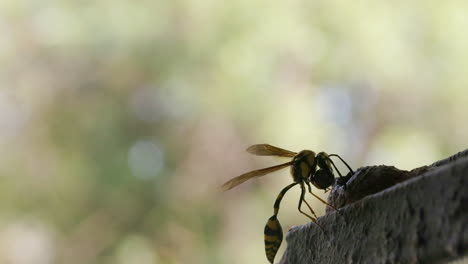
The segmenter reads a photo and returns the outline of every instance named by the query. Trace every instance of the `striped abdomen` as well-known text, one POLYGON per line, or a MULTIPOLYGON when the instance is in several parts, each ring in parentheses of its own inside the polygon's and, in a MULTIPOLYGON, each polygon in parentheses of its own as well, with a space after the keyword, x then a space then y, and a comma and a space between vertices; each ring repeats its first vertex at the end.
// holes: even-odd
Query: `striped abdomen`
POLYGON ((279 248, 282 242, 283 236, 282 228, 278 220, 277 219, 276 215, 273 215, 273 216, 269 218, 265 227, 264 232, 265 250, 267 258, 270 263, 273 263, 274 259, 279 248))

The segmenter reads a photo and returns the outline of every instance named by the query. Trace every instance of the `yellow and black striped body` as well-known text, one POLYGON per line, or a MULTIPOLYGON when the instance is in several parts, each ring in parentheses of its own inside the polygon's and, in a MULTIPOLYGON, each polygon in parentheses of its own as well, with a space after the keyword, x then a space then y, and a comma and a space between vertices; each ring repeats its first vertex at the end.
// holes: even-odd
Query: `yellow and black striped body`
MULTIPOLYGON (((321 152, 316 155, 315 152, 308 150, 303 150, 294 156, 291 167, 291 172, 294 182, 286 187, 279 193, 274 205, 274 215, 269 218, 264 230, 265 250, 267 258, 271 264, 273 261, 282 242, 283 236, 283 231, 277 216, 279 211, 279 207, 283 197, 288 190, 297 184, 301 184, 302 192, 301 200, 303 199, 304 193, 304 183, 311 182, 320 189, 324 189, 331 185, 334 181, 334 179, 331 164, 328 156, 325 152, 321 152)), ((300 209, 300 203, 299 204, 299 211, 300 209)))
POLYGON ((274 214, 268 220, 264 229, 264 239, 266 256, 269 262, 273 263, 276 255, 283 239, 283 233, 281 225, 278 219, 278 215, 281 201, 287 191, 296 185, 300 185, 301 189, 301 195, 298 204, 298 209, 300 213, 308 217, 319 227, 323 230, 317 220, 317 216, 310 205, 305 201, 306 185, 309 193, 322 202, 336 210, 336 209, 318 196, 313 193, 310 184, 311 183, 318 188, 326 191, 335 181, 332 166, 337 172, 341 178, 343 178, 330 157, 336 156, 347 166, 351 173, 354 173, 347 163, 341 157, 336 154, 329 155, 324 152, 316 153, 310 150, 303 150, 298 153, 280 148, 267 144, 258 144, 248 147, 246 151, 254 155, 265 156, 276 156, 293 158, 291 161, 277 165, 261 169, 248 172, 231 179, 222 185, 223 190, 228 190, 252 178, 259 177, 286 167, 291 166, 291 172, 294 182, 283 188, 276 198, 274 205, 274 214), (310 210, 313 216, 304 212, 300 207, 304 202, 310 210))
POLYGON ((265 227, 264 231, 265 251, 267 258, 270 263, 273 263, 274 259, 283 239, 283 234, 281 225, 277 218, 277 215, 273 215, 273 216, 269 218, 265 227))
POLYGON ((283 236, 282 228, 277 218, 277 215, 279 211, 279 207, 282 199, 287 191, 298 183, 295 182, 285 187, 278 195, 274 205, 274 215, 268 219, 267 223, 265 227, 264 232, 265 250, 267 258, 271 264, 274 260, 274 259, 279 248, 282 242, 283 236))
POLYGON ((318 160, 315 155, 315 152, 308 150, 303 150, 296 155, 293 160, 293 163, 291 167, 291 174, 293 178, 294 182, 298 183, 307 180, 309 176, 314 174, 316 170, 318 160))

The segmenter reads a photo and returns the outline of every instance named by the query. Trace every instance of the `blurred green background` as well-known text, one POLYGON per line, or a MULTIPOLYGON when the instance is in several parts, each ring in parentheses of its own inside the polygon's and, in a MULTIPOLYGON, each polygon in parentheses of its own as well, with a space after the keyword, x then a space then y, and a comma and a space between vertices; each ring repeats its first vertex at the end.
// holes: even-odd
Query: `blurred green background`
MULTIPOLYGON (((466 148, 468 103, 468 1, 217 1, 213 0, 137 1, 25 1, 3 0, 0 4, 0 207, 0 263, 29 264, 72 263, 267 263, 263 246, 263 229, 277 194, 291 180, 288 169, 248 182, 224 194, 218 188, 224 181, 247 171, 284 162, 280 159, 256 157, 243 152, 250 144, 267 143, 295 151, 306 149, 338 153, 355 169, 361 166, 385 164, 407 169, 429 164, 466 148)), ((309 222, 296 210, 299 190, 291 190, 283 201, 279 217, 284 229, 309 222)), ((323 215, 324 205, 309 197, 314 209, 323 215)), ((284 241, 276 261, 287 245, 284 241)))

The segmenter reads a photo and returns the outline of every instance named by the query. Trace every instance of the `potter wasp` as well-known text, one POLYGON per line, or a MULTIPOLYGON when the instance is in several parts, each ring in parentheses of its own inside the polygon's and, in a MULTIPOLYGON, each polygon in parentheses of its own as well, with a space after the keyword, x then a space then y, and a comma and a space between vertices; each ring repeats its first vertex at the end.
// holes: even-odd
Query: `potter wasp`
POLYGON ((283 149, 267 144, 251 145, 246 151, 252 154, 262 156, 272 156, 289 157, 293 159, 288 162, 274 166, 248 172, 232 179, 222 185, 222 189, 226 191, 233 188, 246 181, 253 178, 263 176, 267 174, 290 166, 290 172, 294 182, 284 187, 278 195, 274 204, 274 214, 267 221, 264 231, 264 237, 266 257, 270 263, 273 263, 276 254, 282 242, 283 236, 282 228, 277 218, 281 201, 286 192, 294 186, 299 184, 301 188, 301 194, 298 205, 298 209, 300 213, 306 216, 323 230, 317 221, 317 216, 310 206, 304 198, 307 184, 308 192, 323 203, 336 210, 338 210, 312 192, 311 183, 318 189, 329 190, 335 181, 332 165, 342 180, 343 177, 331 159, 331 157, 336 157, 340 159, 352 173, 354 173, 348 164, 337 154, 327 154, 323 152, 316 153, 310 150, 304 150, 298 153, 283 149), (313 216, 309 215, 300 209, 303 202, 307 205, 313 216))

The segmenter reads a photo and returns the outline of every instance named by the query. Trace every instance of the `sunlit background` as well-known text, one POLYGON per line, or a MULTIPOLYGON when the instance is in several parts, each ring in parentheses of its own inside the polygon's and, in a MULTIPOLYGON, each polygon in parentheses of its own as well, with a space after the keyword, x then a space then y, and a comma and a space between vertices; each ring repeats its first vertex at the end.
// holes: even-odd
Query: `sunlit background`
MULTIPOLYGON (((468 141, 468 1, 218 1, 212 0, 144 1, 28 1, 2 0, 0 8, 0 263, 18 264, 81 263, 158 263, 266 263, 263 242, 263 227, 272 212, 277 193, 292 180, 285 170, 246 183, 226 193, 220 192, 219 186, 229 179, 247 171, 288 161, 280 158, 255 157, 243 151, 251 144, 268 143, 294 151, 309 149, 339 154, 353 167, 384 164, 409 169, 428 164, 465 149, 468 141)), ((283 200, 279 217, 285 231, 293 226, 307 223, 308 219, 297 212, 298 190, 291 190, 283 200)), ((325 211, 322 203, 308 197, 319 216, 325 211)), ((277 261, 286 247, 283 241, 277 261)))

